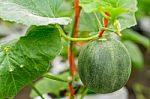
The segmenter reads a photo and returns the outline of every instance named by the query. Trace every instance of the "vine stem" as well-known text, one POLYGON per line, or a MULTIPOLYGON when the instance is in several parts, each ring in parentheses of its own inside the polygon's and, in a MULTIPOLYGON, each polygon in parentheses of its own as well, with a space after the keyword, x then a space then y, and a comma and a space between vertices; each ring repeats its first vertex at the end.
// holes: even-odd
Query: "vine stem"
POLYGON ((86 87, 81 95, 80 99, 83 99, 86 94, 88 91, 88 89, 86 87))
POLYGON ((49 74, 44 74, 43 77, 54 80, 58 81, 63 82, 69 83, 71 81, 63 79, 62 79, 56 76, 49 74))
POLYGON ((98 21, 99 27, 102 27, 102 25, 99 19, 97 14, 95 12, 94 14, 97 21, 98 21))
POLYGON ((29 84, 31 85, 33 90, 42 98, 40 99, 44 99, 44 98, 37 88, 35 87, 33 83, 29 84))
MULTIPOLYGON (((104 21, 103 19, 104 23, 104 27, 107 28, 108 26, 108 18, 104 17, 104 21)), ((99 31, 99 37, 100 39, 103 35, 105 31, 106 30, 101 29, 103 30, 99 31)), ((107 12, 104 13, 106 14, 104 15, 109 16, 109 13, 107 12)))
POLYGON ((74 98, 75 97, 75 93, 74 89, 72 85, 72 83, 68 83, 68 86, 71 93, 70 99, 74 98))
POLYGON ((106 14, 106 13, 110 14, 107 12, 100 12, 103 17, 108 19, 112 19, 111 18, 110 16, 106 14))
MULTIPOLYGON (((83 41, 87 41, 95 39, 98 39, 99 35, 98 34, 85 38, 76 38, 68 36, 67 36, 63 30, 60 25, 57 24, 56 26, 58 29, 62 37, 63 37, 67 40, 76 42, 83 41)), ((112 29, 102 27, 100 28, 106 31, 109 31, 114 32, 112 29)), ((99 39, 102 40, 106 40, 104 39, 99 39)))
MULTIPOLYGON (((77 73, 77 69, 75 63, 75 54, 73 52, 73 47, 74 49, 76 45, 77 44, 71 41, 68 47, 68 58, 70 66, 70 72, 73 80, 74 75, 77 73)), ((74 25, 71 36, 77 38, 78 36, 78 30, 80 18, 80 9, 81 11, 79 4, 79 0, 74 0, 74 4, 75 16, 75 20, 74 25)), ((71 94, 70 98, 72 98, 73 95, 73 99, 75 97, 75 93, 74 89, 72 85, 72 83, 70 83, 68 84, 71 94)))
POLYGON ((80 18, 80 13, 81 9, 79 5, 79 0, 74 0, 75 14, 75 26, 74 37, 78 37, 79 26, 80 18))

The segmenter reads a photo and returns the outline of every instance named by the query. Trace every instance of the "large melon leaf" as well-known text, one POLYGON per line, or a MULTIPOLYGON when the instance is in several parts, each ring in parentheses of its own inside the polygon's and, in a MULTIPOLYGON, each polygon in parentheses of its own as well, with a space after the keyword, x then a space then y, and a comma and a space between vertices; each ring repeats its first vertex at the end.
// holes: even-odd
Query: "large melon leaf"
POLYGON ((63 25, 67 25, 71 20, 70 18, 66 17, 60 17, 59 13, 63 11, 61 10, 65 10, 62 4, 63 4, 63 0, 0 0, 0 18, 4 19, 2 20, 14 21, 18 23, 21 23, 27 25, 42 25, 55 24, 57 23, 63 25))
POLYGON ((96 18, 98 18, 100 21, 100 15, 97 13, 86 13, 82 10, 80 18, 80 24, 79 31, 81 32, 85 31, 83 32, 87 31, 85 32, 98 32, 100 28, 100 25, 99 27, 100 24, 99 25, 96 18))
POLYGON ((45 73, 48 69, 49 65, 49 60, 52 60, 55 56, 59 54, 62 47, 60 36, 58 31, 57 28, 56 28, 52 26, 37 26, 39 27, 33 26, 28 31, 26 36, 22 37, 17 41, 16 41, 6 44, 1 45, 0 52, 0 99, 2 99, 6 97, 12 97, 16 95, 24 86, 28 84, 34 80, 38 77, 45 73))
POLYGON ((115 19, 119 20, 119 21, 121 25, 121 30, 126 29, 124 28, 128 28, 136 24, 135 13, 137 10, 137 1, 135 0, 82 0, 80 1, 80 5, 84 10, 85 12, 89 13, 97 11, 105 13, 103 12, 109 12, 110 16, 112 20, 117 20, 115 19))

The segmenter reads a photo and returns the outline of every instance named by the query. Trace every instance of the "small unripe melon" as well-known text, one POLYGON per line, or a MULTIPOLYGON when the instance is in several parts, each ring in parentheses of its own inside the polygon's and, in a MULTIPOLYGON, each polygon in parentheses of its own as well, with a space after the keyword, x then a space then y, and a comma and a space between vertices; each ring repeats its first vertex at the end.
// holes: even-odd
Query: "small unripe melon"
POLYGON ((109 39, 106 41, 101 41, 99 40, 93 41, 89 43, 83 48, 82 48, 78 58, 78 69, 81 80, 86 87, 93 91, 97 93, 103 93, 101 94, 110 93, 116 91, 120 89, 125 85, 129 78, 131 71, 131 60, 129 56, 128 52, 124 45, 118 40, 114 39, 109 39))

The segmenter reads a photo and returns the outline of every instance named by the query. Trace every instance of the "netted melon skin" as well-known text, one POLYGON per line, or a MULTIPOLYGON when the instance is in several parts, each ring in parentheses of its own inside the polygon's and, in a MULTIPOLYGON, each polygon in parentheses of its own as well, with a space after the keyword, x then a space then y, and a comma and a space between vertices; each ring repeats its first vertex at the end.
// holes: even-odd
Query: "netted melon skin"
POLYGON ((83 48, 82 48, 78 58, 78 69, 81 80, 86 87, 93 91, 97 93, 101 93, 103 94, 107 93, 111 93, 118 90, 124 86, 128 80, 131 72, 131 60, 127 50, 123 44, 119 41, 114 39, 110 39, 106 41, 102 41, 96 40, 98 41, 93 41, 88 44, 83 48))

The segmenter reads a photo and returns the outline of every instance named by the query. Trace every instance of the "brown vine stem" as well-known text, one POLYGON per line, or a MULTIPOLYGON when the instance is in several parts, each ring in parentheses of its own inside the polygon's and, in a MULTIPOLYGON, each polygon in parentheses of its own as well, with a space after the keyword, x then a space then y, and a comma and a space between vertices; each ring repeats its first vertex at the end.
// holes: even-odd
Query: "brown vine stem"
POLYGON ((75 93, 74 89, 71 82, 70 84, 69 82, 68 86, 70 90, 71 94, 70 99, 74 98, 72 99, 74 99, 75 95, 75 93))
POLYGON ((79 0, 74 0, 75 12, 75 26, 74 37, 78 37, 79 26, 80 18, 80 11, 79 0))
MULTIPOLYGON (((108 18, 105 17, 103 21, 104 21, 104 27, 107 28, 108 26, 108 18)), ((103 35, 105 31, 106 30, 101 30, 100 29, 99 34, 100 39, 103 35)), ((109 16, 109 13, 107 12, 104 13, 106 14, 104 15, 109 16)))
MULTIPOLYGON (((75 63, 75 55, 74 50, 76 46, 76 43, 72 41, 70 41, 70 43, 68 47, 68 56, 70 67, 70 71, 72 79, 73 79, 74 75, 77 73, 77 69, 75 63)), ((79 0, 74 0, 74 4, 75 16, 75 20, 72 32, 71 37, 73 37, 77 38, 78 36, 79 23, 80 19, 80 11, 79 0)), ((75 94, 74 87, 73 89, 72 83, 70 83, 68 84, 71 94, 70 99, 72 99, 72 96, 74 99, 75 94)))

